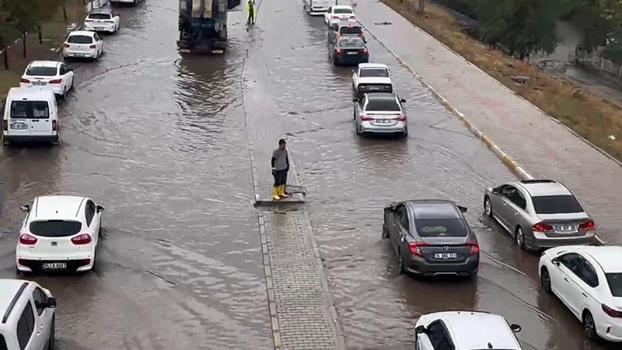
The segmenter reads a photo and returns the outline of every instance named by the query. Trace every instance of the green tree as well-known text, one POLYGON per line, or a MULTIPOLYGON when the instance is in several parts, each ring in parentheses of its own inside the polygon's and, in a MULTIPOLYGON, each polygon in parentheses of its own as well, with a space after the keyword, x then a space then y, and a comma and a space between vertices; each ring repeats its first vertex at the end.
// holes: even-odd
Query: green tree
POLYGON ((476 7, 477 16, 480 23, 480 30, 482 39, 490 43, 499 45, 508 50, 510 54, 523 59, 532 53, 543 51, 547 53, 553 52, 559 40, 556 34, 557 23, 564 13, 564 6, 568 0, 476 0, 476 7))

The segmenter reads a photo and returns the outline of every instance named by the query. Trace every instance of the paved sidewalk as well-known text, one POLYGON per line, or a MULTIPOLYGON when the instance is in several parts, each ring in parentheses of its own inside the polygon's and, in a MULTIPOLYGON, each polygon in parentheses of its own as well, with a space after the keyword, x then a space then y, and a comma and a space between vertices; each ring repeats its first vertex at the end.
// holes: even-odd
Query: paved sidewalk
POLYGON ((618 228, 622 222, 622 166, 586 143, 561 124, 452 51, 430 35, 412 24, 388 7, 378 1, 366 0, 358 2, 355 10, 359 19, 366 29, 382 43, 434 90, 444 97, 450 105, 532 176, 538 178, 549 178, 561 181, 577 194, 597 222, 600 237, 609 243, 622 244, 622 231, 618 228), (390 25, 381 25, 382 22, 390 22, 390 25))
POLYGON ((336 315, 318 251, 313 237, 309 220, 302 211, 276 211, 260 213, 259 220, 270 313, 276 349, 340 349, 344 346, 337 330, 336 315))

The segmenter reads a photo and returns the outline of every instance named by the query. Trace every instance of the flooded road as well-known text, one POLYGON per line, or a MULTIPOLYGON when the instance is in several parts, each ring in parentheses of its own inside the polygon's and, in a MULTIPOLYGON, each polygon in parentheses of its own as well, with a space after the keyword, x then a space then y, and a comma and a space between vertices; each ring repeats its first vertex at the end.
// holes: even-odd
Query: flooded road
MULTIPOLYGON (((407 100, 410 135, 406 140, 356 137, 353 127, 349 68, 334 68, 327 59, 326 32, 321 17, 307 17, 298 1, 260 2, 256 27, 247 33, 242 12, 229 13, 229 48, 224 57, 180 57, 177 52, 177 0, 148 0, 136 8, 121 8, 122 32, 105 38, 105 55, 97 62, 74 63, 78 85, 61 109, 62 145, 54 148, 11 148, 0 151, 0 278, 14 278, 14 249, 21 218, 18 207, 38 195, 52 193, 78 193, 88 195, 107 207, 103 217, 104 232, 95 273, 75 276, 33 276, 58 298, 57 337, 60 349, 216 349, 231 348, 268 349, 272 343, 255 208, 251 204, 251 178, 240 80, 244 69, 265 70, 265 104, 279 113, 301 180, 309 192, 307 205, 348 347, 373 349, 406 348, 413 345, 414 324, 420 314, 449 309, 484 310, 504 315, 510 322, 522 324, 520 339, 527 349, 603 349, 585 342, 580 325, 560 302, 539 291, 536 268, 538 256, 519 252, 499 226, 481 220, 481 204, 484 187, 515 178, 498 159, 431 95, 429 91, 373 38, 368 38, 372 60, 390 65, 398 93, 407 100), (392 201, 415 198, 449 198, 469 207, 468 218, 483 248, 480 275, 473 281, 427 281, 399 275, 389 244, 380 239, 383 206, 392 201), (247 55, 255 58, 244 68, 243 61, 247 55)), ((276 140, 265 140, 263 147, 271 148, 276 140)))

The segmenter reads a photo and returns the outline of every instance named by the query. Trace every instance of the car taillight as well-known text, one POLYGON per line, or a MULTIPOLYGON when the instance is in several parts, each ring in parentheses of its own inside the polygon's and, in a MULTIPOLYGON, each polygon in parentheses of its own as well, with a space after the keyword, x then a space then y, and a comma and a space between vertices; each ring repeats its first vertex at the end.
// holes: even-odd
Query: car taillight
POLYGON ((92 49, 96 48, 96 46, 97 45, 93 44, 88 47, 92 49))
POLYGON ((541 222, 539 223, 537 223, 532 226, 533 231, 542 232, 548 233, 553 232, 553 226, 549 224, 541 222))
POLYGON ((339 19, 339 17, 337 16, 333 16, 330 18, 335 19, 339 19))
POLYGON ((344 51, 342 49, 338 48, 336 48, 335 51, 336 54, 340 54, 344 51))
POLYGON ((80 234, 80 235, 73 237, 71 240, 74 245, 83 245, 91 243, 92 240, 90 235, 88 234, 80 234))
POLYGON ((361 120, 364 121, 371 121, 375 119, 371 117, 366 115, 362 115, 364 116, 361 116, 361 120))
POLYGON ((618 318, 622 318, 622 311, 614 310, 616 309, 611 308, 604 304, 602 304, 602 309, 605 313, 611 317, 618 318))
POLYGON ((365 47, 363 51, 363 53, 367 55, 369 52, 367 47, 365 47))
POLYGON ((399 116, 395 119, 398 121, 402 121, 402 122, 407 120, 406 116, 402 115, 399 116))
POLYGON ((356 19, 356 17, 355 16, 351 16, 348 18, 352 19, 356 19))
POLYGON ((58 124, 57 126, 57 120, 53 120, 52 123, 52 131, 57 131, 58 124))
POLYGON ((30 83, 30 80, 25 78, 21 78, 20 81, 22 83, 30 83))
POLYGON ((50 80, 49 83, 52 84, 59 84, 63 81, 60 79, 53 79, 55 80, 50 80))
POLYGON ((416 256, 423 257, 421 249, 422 246, 426 246, 429 244, 421 243, 410 243, 409 245, 409 249, 410 253, 416 256))
POLYGON ((38 239, 32 235, 31 235, 27 233, 22 233, 19 238, 19 240, 20 244, 25 245, 33 245, 37 243, 38 239))
POLYGON ((63 47, 68 48, 71 46, 70 44, 66 43, 64 43, 63 47))
POLYGON ((591 230, 595 230, 595 222, 591 219, 579 225, 579 231, 583 231, 583 232, 591 230))
POLYGON ((480 248, 478 244, 479 243, 471 243, 470 246, 470 254, 471 256, 478 255, 480 252, 480 248))

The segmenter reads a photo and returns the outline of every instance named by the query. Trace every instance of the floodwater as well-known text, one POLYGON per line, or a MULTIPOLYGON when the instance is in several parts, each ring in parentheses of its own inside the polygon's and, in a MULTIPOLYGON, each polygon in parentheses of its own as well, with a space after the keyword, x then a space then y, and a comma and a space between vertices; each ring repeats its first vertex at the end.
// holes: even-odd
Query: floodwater
MULTIPOLYGON (((536 269, 538 256, 518 251, 499 226, 481 219, 481 204, 484 188, 514 178, 501 162, 428 92, 419 81, 373 38, 368 36, 372 61, 389 64, 399 95, 407 100, 410 136, 406 139, 360 138, 353 133, 350 82, 351 68, 334 68, 327 59, 325 28, 320 17, 307 17, 299 1, 260 2, 256 27, 246 32, 242 11, 229 13, 229 49, 224 57, 182 57, 176 52, 177 0, 148 0, 136 8, 120 8, 123 24, 120 34, 105 37, 105 55, 97 62, 75 63, 78 86, 61 108, 62 145, 54 148, 10 148, 0 151, 0 278, 14 278, 14 248, 21 217, 18 207, 36 196, 49 193, 82 193, 105 206, 104 236, 99 249, 97 271, 75 276, 33 276, 58 297, 57 336, 60 349, 177 349, 270 348, 272 344, 255 209, 251 205, 251 180, 240 78, 244 69, 263 70, 265 105, 278 113, 279 128, 287 131, 289 147, 302 183, 308 188, 308 209, 348 347, 375 349, 412 347, 415 321, 420 314, 445 310, 484 310, 504 315, 509 322, 523 325, 519 338, 526 349, 602 349, 585 341, 580 325, 560 302, 540 291, 536 269), (380 238, 383 208, 388 202, 413 198, 448 198, 468 207, 468 218, 482 246, 481 270, 476 280, 420 280, 398 274, 392 250, 380 238), (245 55, 257 58, 243 65, 245 55)), ((257 119, 263 116, 248 111, 254 125, 265 128, 278 127, 257 119)), ((276 140, 265 140, 255 148, 272 149, 276 140)))

